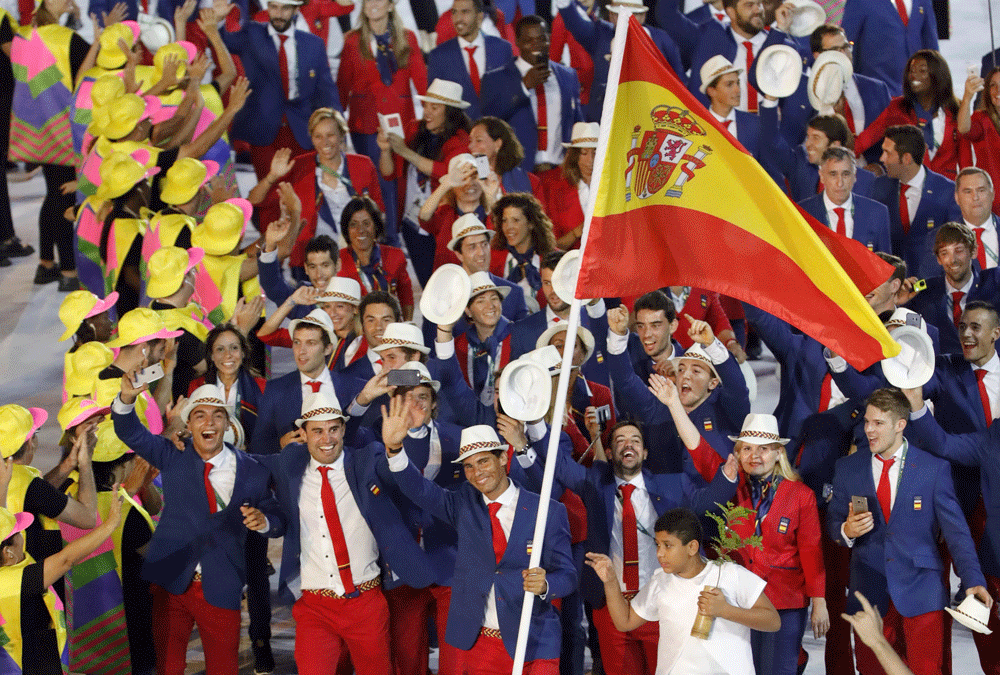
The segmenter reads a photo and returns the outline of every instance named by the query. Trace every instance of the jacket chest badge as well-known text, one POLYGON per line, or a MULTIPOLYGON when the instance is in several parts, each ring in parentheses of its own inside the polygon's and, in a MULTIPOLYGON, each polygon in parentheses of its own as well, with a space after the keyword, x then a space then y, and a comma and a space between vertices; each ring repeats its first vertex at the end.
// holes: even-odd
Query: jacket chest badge
POLYGON ((369 488, 370 492, 374 495, 377 496, 380 492, 381 491, 378 485, 374 484, 371 484, 369 488))
POLYGON ((702 294, 700 297, 700 303, 702 308, 707 308, 708 306, 708 299, 706 295, 702 294))
POLYGON ((532 547, 533 541, 531 540, 527 540, 526 545, 526 554, 530 557, 532 553, 532 547))
POLYGON ((778 531, 779 533, 783 534, 787 533, 790 523, 790 519, 787 517, 782 517, 779 522, 778 531))
POLYGON ((712 431, 714 427, 713 422, 711 418, 704 418, 703 424, 704 430, 708 431, 712 431))
POLYGON ((913 500, 913 510, 918 511, 922 510, 922 496, 915 496, 913 500))
POLYGON ((315 78, 316 75, 315 70, 311 69, 309 72, 309 77, 311 78, 315 78))
POLYGON ((460 479, 460 470, 456 469, 453 474, 453 479, 457 481, 458 480, 460 479))

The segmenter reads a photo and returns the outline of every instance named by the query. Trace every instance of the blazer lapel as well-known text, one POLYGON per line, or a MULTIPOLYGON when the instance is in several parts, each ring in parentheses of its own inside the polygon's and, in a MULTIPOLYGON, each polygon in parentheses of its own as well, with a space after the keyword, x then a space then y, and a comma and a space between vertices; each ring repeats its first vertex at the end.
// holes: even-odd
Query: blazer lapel
MULTIPOLYGON (((535 520, 531 517, 531 513, 525 501, 526 492, 523 488, 519 488, 519 495, 509 537, 503 558, 506 559, 511 554, 511 543, 515 541, 515 545, 520 545, 520 542, 530 541, 529 532, 529 528, 533 529, 535 520)), ((516 552, 512 555, 521 555, 520 552, 516 552)))

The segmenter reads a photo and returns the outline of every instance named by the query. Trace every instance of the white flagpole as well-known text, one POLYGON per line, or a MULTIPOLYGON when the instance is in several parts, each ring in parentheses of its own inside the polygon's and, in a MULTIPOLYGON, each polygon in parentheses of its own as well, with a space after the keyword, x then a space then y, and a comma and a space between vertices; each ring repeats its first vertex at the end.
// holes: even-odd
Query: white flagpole
MULTIPOLYGON (((567 337, 563 351, 561 371, 557 383, 556 397, 540 496, 540 502, 533 535, 529 567, 534 568, 540 565, 548 513, 547 505, 551 495, 559 441, 568 392, 569 376, 580 319, 581 299, 574 298, 571 305, 567 328, 567 337)), ((604 104, 601 119, 608 121, 601 125, 587 205, 584 211, 585 219, 580 251, 582 256, 585 252, 594 207, 602 178, 604 159, 607 149, 611 121, 615 105, 630 12, 619 8, 604 104)), ((519 626, 517 643, 513 662, 512 675, 522 675, 534 599, 533 593, 525 592, 519 626)))

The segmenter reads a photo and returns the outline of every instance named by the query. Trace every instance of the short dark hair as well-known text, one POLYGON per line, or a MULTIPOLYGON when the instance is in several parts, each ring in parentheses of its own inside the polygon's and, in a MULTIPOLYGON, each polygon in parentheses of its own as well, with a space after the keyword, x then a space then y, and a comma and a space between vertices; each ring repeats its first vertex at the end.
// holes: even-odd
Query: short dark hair
POLYGON ((738 4, 738 0, 723 0, 723 9, 732 8, 736 8, 737 4, 738 4))
POLYGON ((853 137, 847 124, 844 118, 838 114, 820 115, 815 116, 808 122, 807 126, 825 134, 829 143, 840 142, 843 147, 851 147, 853 144, 853 137))
POLYGON ((398 323, 402 321, 402 311, 398 300, 391 294, 386 291, 380 290, 369 292, 362 300, 358 307, 357 316, 362 319, 365 311, 368 307, 374 304, 384 304, 390 307, 393 311, 394 321, 398 323))
POLYGON ((302 330, 315 330, 319 332, 324 349, 331 344, 329 335, 323 327, 314 323, 305 323, 298 323, 292 332, 292 338, 294 339, 295 334, 302 330))
POLYGON ((319 235, 309 240, 305 247, 304 256, 308 256, 309 253, 318 252, 325 252, 329 253, 331 259, 335 264, 339 259, 339 246, 332 238, 327 235, 319 235))
POLYGON ((884 412, 888 412, 892 414, 898 419, 904 419, 908 420, 912 409, 908 399, 899 388, 891 387, 877 389, 868 396, 866 400, 866 405, 874 407, 884 412))
POLYGON ((368 212, 375 226, 374 239, 378 242, 382 241, 385 231, 385 224, 383 214, 374 201, 368 195, 356 195, 350 199, 343 209, 340 222, 341 231, 344 235, 347 245, 351 245, 349 225, 352 218, 357 212, 364 210, 368 212))
POLYGON ((92 461, 92 467, 95 484, 98 492, 110 492, 114 487, 114 469, 137 457, 134 453, 128 452, 113 460, 105 462, 92 461))
POLYGON ((896 147, 896 151, 900 158, 905 154, 909 154, 917 165, 922 165, 926 150, 926 143, 922 131, 913 125, 896 125, 888 128, 885 134, 886 138, 892 140, 896 147))
POLYGON ((669 323, 677 319, 676 309, 672 301, 668 298, 666 294, 659 290, 655 290, 641 296, 636 301, 633 308, 634 315, 637 315, 640 310, 663 311, 669 323))
POLYGON ((695 513, 685 508, 677 508, 666 511, 656 519, 654 526, 654 533, 662 532, 670 534, 679 539, 684 546, 693 541, 701 542, 703 535, 702 527, 698 517, 695 513))
POLYGON ((646 444, 645 439, 645 432, 642 423, 633 418, 625 418, 623 419, 618 419, 608 433, 608 438, 612 439, 616 431, 624 427, 628 426, 636 428, 639 432, 642 438, 644 448, 646 444))
POLYGON ((935 235, 933 246, 933 251, 936 256, 939 249, 944 245, 963 243, 967 246, 971 254, 975 255, 977 248, 976 236, 970 228, 963 223, 953 222, 946 222, 939 227, 935 235))
POLYGON ((813 53, 821 53, 823 49, 822 43, 824 36, 844 33, 843 29, 839 26, 827 23, 815 28, 810 37, 810 48, 813 53))
POLYGON ((553 250, 543 257, 540 269, 548 269, 554 271, 559 262, 565 254, 567 252, 560 250, 553 250))
POLYGON ((995 326, 1000 326, 1000 314, 998 314, 996 307, 988 301, 978 300, 968 301, 964 310, 963 314, 973 310, 981 310, 989 313, 995 326))
POLYGON ((856 170, 857 166, 852 152, 845 147, 831 146, 824 151, 821 157, 820 164, 824 164, 828 161, 847 161, 856 170))
POLYGON ((549 31, 548 23, 540 16, 532 14, 524 16, 514 24, 515 39, 519 39, 523 28, 533 26, 541 26, 547 34, 549 31))
POLYGON ((889 281, 897 279, 901 282, 905 281, 907 274, 907 265, 904 260, 892 254, 883 252, 874 252, 877 256, 894 267, 893 273, 888 280, 889 281))
POLYGON ((485 13, 485 5, 484 0, 470 0, 474 6, 474 9, 479 13, 485 13))

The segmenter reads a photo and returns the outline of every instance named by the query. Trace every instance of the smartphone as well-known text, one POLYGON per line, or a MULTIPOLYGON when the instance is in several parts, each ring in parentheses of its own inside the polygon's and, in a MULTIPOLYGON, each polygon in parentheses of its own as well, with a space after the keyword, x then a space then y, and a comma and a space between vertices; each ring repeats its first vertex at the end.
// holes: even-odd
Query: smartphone
POLYGON ((396 369, 389 371, 387 378, 387 384, 390 386, 398 386, 405 387, 416 386, 420 384, 420 374, 417 370, 401 369, 396 369))
POLYGON ((859 496, 852 496, 853 511, 855 515, 869 512, 867 497, 859 496))
POLYGON ((926 290, 927 286, 927 279, 918 279, 913 285, 913 291, 918 292, 926 290))
POLYGON ((597 420, 599 424, 603 424, 607 423, 610 419, 611 413, 610 409, 610 405, 604 405, 596 408, 596 414, 597 420))
POLYGON ((154 382, 160 379, 164 376, 164 371, 162 365, 159 363, 155 363, 139 371, 135 377, 134 386, 137 387, 154 382))
POLYGON ((968 77, 974 77, 978 76, 978 70, 977 66, 973 64, 969 64, 967 67, 967 71, 968 77))
POLYGON ((489 177, 490 171, 489 160, 487 156, 483 155, 474 155, 474 160, 477 172, 477 177, 480 179, 485 179, 489 177))

